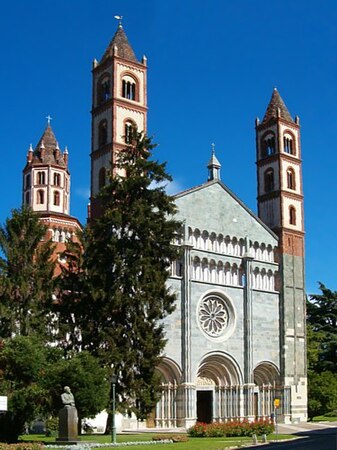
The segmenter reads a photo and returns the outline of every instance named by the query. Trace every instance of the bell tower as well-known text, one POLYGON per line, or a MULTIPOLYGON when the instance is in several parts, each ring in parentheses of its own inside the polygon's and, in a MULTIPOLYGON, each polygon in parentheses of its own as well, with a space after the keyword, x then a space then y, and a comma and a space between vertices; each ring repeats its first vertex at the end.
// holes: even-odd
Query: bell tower
POLYGON ((280 304, 279 308, 280 342, 280 360, 281 378, 288 394, 284 394, 282 408, 285 421, 307 420, 306 402, 307 390, 306 362, 305 327, 305 291, 304 268, 304 235, 302 169, 299 120, 298 116, 293 119, 276 88, 275 88, 262 121, 256 120, 257 171, 258 185, 258 216, 279 236, 279 276, 280 304))
POLYGON ((147 59, 143 55, 142 62, 138 61, 120 22, 118 28, 99 63, 95 58, 93 64, 92 111, 91 174, 91 188, 89 218, 95 218, 99 213, 99 207, 96 197, 100 189, 105 185, 108 173, 111 169, 111 165, 115 160, 116 156, 129 142, 133 127, 140 132, 146 132, 147 122, 147 59))
POLYGON ((83 228, 78 220, 70 215, 70 175, 68 167, 68 158, 69 156, 67 146, 62 153, 50 124, 50 118, 48 115, 48 124, 34 150, 31 144, 27 154, 27 161, 23 171, 23 205, 30 207, 38 214, 42 223, 47 226, 47 231, 46 240, 51 239, 55 245, 54 256, 59 262, 55 274, 60 274, 60 264, 64 263, 59 256, 66 248, 66 241, 78 242, 77 233, 83 228))

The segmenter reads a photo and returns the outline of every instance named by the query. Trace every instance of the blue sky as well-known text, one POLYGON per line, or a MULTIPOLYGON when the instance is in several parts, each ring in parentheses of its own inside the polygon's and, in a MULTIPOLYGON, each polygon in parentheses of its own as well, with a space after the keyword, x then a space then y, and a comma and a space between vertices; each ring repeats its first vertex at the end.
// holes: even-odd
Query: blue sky
POLYGON ((4 222, 11 209, 21 205, 22 172, 29 144, 35 146, 45 128, 48 113, 53 117, 52 126, 62 150, 68 145, 72 180, 71 213, 85 223, 89 188, 90 119, 91 99, 91 65, 94 58, 100 58, 116 30, 117 24, 113 17, 117 14, 124 15, 124 29, 137 56, 147 55, 148 61, 148 130, 158 144, 155 157, 168 162, 168 170, 174 178, 173 190, 178 191, 204 182, 207 176, 206 165, 210 156, 211 142, 215 143, 217 156, 222 165, 221 178, 252 210, 256 212, 255 118, 263 116, 275 85, 278 89, 292 115, 299 114, 301 121, 303 169, 305 202, 307 292, 317 291, 317 281, 323 281, 330 289, 337 289, 335 256, 337 252, 337 104, 337 2, 330 0, 237 1, 221 0, 200 1, 196 0, 109 0, 17 0, 13 2, 2 2, 0 20, 1 69, 0 74, 0 147, 3 162, 0 167, 0 223, 4 222))

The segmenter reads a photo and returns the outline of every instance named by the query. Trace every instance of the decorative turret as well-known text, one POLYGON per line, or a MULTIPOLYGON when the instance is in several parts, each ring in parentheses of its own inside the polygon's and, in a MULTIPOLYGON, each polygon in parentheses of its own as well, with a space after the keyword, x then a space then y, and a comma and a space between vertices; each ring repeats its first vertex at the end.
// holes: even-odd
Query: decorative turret
POLYGON ((208 170, 208 181, 216 180, 220 180, 220 171, 221 165, 215 155, 215 144, 212 144, 212 155, 210 160, 207 166, 208 170))

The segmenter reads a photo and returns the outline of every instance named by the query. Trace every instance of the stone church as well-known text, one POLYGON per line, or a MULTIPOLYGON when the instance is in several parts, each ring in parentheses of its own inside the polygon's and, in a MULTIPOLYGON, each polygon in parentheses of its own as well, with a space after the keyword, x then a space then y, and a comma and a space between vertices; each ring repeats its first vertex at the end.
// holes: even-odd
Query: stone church
MULTIPOLYGON (((299 117, 291 117, 278 91, 274 89, 262 121, 256 120, 256 145, 258 214, 253 213, 220 179, 220 164, 213 149, 205 174, 205 183, 175 195, 179 218, 184 224, 183 236, 175 243, 182 248, 182 260, 173 263, 169 283, 177 294, 176 309, 165 321, 167 343, 161 364, 158 369, 162 379, 162 393, 150 423, 157 427, 190 427, 196 420, 206 422, 236 418, 268 418, 274 411, 274 400, 279 398, 278 419, 284 422, 307 421, 307 397, 305 319, 303 198, 299 117)), ((138 60, 120 24, 101 59, 93 61, 91 180, 90 217, 98 214, 96 195, 105 182, 112 161, 128 141, 132 127, 144 132, 147 128, 147 57, 138 60)), ((61 242, 72 237, 79 224, 69 213, 70 177, 67 166, 68 151, 61 151, 49 124, 35 149, 29 149, 24 174, 24 189, 23 200, 41 214, 42 220, 49 223, 50 234, 54 241, 61 242)))

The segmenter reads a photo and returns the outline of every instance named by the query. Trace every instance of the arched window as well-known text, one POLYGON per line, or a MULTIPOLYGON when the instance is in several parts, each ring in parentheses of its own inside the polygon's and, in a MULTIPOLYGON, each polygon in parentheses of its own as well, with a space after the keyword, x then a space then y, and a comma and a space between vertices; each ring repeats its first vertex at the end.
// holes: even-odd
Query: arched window
POLYGON ((111 92, 110 77, 106 74, 99 83, 98 90, 98 104, 102 103, 110 99, 111 97, 111 92))
POLYGON ((45 184, 45 172, 40 171, 38 172, 37 173, 37 184, 41 184, 39 185, 45 184))
POLYGON ((283 139, 284 151, 286 153, 293 155, 295 154, 294 143, 292 137, 289 135, 285 135, 283 139))
POLYGON ((25 204, 28 205, 30 204, 30 193, 28 190, 25 195, 25 204))
POLYGON ((125 143, 127 144, 131 144, 134 133, 134 131, 135 133, 137 128, 136 126, 133 122, 129 121, 127 121, 126 123, 125 121, 124 135, 125 143))
POLYGON ((99 171, 99 178, 98 183, 99 181, 99 189, 100 189, 105 186, 106 182, 106 170, 103 166, 99 171))
POLYGON ((61 175, 58 173, 54 173, 53 180, 54 178, 54 185, 59 186, 61 185, 61 175))
POLYGON ((287 171, 287 188, 293 190, 297 189, 296 188, 295 183, 295 173, 293 169, 291 168, 290 167, 287 171))
POLYGON ((29 174, 27 174, 25 180, 25 187, 26 189, 31 187, 31 175, 29 174))
POLYGON ((266 193, 270 192, 274 190, 274 172, 272 168, 270 168, 266 170, 264 174, 264 190, 266 193))
POLYGON ((44 191, 42 190, 38 190, 37 193, 37 204, 44 204, 44 191))
POLYGON ((59 206, 60 204, 60 195, 59 191, 54 191, 54 204, 55 206, 59 206))
POLYGON ((266 157, 274 154, 275 152, 276 147, 275 144, 275 138, 273 135, 269 134, 262 140, 261 147, 261 155, 262 157, 266 157))
POLYGON ((106 120, 102 120, 99 124, 99 128, 98 132, 99 136, 99 146, 102 146, 106 144, 107 142, 107 122, 106 120))
POLYGON ((135 81, 131 81, 130 77, 127 79, 123 79, 122 84, 122 97, 123 97, 130 100, 136 100, 136 85, 135 81))
POLYGON ((289 223, 292 225, 296 225, 296 210, 294 206, 290 206, 289 209, 289 223))

